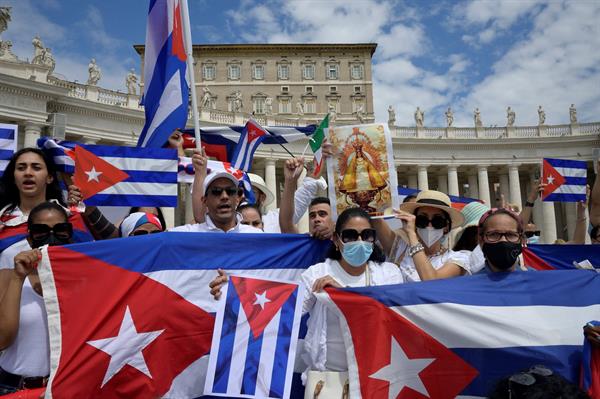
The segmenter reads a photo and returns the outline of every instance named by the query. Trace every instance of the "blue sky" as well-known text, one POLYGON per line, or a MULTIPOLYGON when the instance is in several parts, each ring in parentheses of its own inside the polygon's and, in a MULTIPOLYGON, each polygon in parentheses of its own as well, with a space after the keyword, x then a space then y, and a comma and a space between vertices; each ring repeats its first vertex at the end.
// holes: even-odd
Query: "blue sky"
MULTIPOLYGON (((374 57, 374 95, 376 119, 386 122, 388 105, 395 107, 398 125, 414 125, 413 112, 418 105, 426 111, 426 126, 441 126, 445 124, 443 113, 449 105, 455 112, 455 126, 473 126, 473 108, 479 107, 484 125, 505 125, 508 105, 516 111, 518 124, 537 124, 537 106, 544 106, 549 124, 567 123, 569 104, 576 103, 580 122, 600 120, 600 2, 595 0, 564 1, 514 0, 454 1, 408 0, 403 1, 367 0, 231 1, 189 0, 194 43, 325 42, 377 42, 378 48, 374 57)), ((88 60, 94 56, 104 73, 99 86, 125 91, 124 77, 132 66, 139 72, 139 59, 131 45, 144 42, 147 1, 137 0, 122 1, 48 0, 5 0, 13 9, 12 20, 2 38, 13 41, 13 50, 21 58, 31 57, 33 35, 39 34, 47 47, 51 47, 57 61, 56 71, 69 80, 86 81, 88 60)))

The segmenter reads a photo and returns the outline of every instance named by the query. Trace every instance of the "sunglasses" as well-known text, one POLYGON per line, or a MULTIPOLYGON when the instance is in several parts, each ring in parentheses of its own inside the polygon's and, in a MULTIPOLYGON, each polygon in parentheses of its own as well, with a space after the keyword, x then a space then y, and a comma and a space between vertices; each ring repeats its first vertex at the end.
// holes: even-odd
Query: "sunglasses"
POLYGON ((146 230, 138 230, 131 233, 130 236, 138 236, 150 234, 160 233, 163 231, 159 230, 148 231, 146 230))
POLYGON ((235 187, 229 187, 225 188, 221 187, 213 187, 208 190, 210 194, 214 196, 219 197, 221 196, 223 192, 226 192, 228 196, 230 196, 241 195, 241 191, 239 188, 235 187))
POLYGON ((553 375, 553 371, 544 366, 540 365, 535 365, 526 372, 520 372, 509 377, 508 382, 508 387, 509 399, 511 399, 513 394, 512 389, 512 384, 517 384, 523 386, 529 386, 533 385, 536 381, 536 375, 539 376, 548 377, 553 375))
POLYGON ((58 223, 51 227, 45 224, 32 224, 29 228, 29 234, 32 240, 45 240, 49 238, 52 233, 57 239, 61 240, 66 241, 71 239, 73 235, 73 228, 71 223, 66 222, 64 223, 58 223))
POLYGON ((416 228, 427 228, 431 222, 431 226, 436 229, 440 229, 446 227, 448 224, 448 220, 444 216, 438 215, 433 216, 431 220, 425 215, 421 214, 416 216, 415 222, 416 228))
POLYGON ((346 243, 348 242, 357 241, 360 237, 362 241, 369 242, 374 242, 376 239, 376 230, 368 228, 370 229, 365 229, 360 232, 354 229, 346 229, 341 231, 340 235, 342 242, 346 243))
POLYGON ((530 238, 534 236, 538 236, 540 235, 540 231, 528 231, 524 233, 527 238, 530 238))

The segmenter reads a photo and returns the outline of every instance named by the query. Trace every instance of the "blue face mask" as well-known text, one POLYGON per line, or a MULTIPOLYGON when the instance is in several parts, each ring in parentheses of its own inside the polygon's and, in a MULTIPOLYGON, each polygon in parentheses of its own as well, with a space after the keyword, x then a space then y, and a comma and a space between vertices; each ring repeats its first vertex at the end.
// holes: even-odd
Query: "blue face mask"
POLYGON ((537 244, 539 242, 540 236, 535 235, 527 239, 527 243, 530 244, 537 244))
POLYGON ((354 241, 343 244, 342 255, 343 259, 353 267, 359 267, 366 263, 371 255, 373 251, 373 243, 361 241, 354 241))

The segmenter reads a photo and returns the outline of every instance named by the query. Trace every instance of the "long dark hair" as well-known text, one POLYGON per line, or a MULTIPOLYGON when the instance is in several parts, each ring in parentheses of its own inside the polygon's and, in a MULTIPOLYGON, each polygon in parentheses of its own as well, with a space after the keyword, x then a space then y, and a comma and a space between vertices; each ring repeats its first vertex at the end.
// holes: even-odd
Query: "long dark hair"
MULTIPOLYGON (((368 213, 362 209, 357 207, 355 208, 348 208, 340 214, 336 222, 335 233, 339 236, 344 227, 349 220, 356 217, 362 218, 368 221, 372 229, 373 225, 370 217, 368 213)), ((368 260, 371 261, 380 263, 385 261, 385 256, 382 249, 376 241, 373 245, 373 251, 368 260)), ((332 244, 327 253, 327 258, 335 260, 340 260, 342 256, 341 252, 336 248, 335 244, 332 244)))
POLYGON ((10 206, 7 212, 11 211, 20 204, 20 193, 15 183, 14 176, 17 161, 20 156, 26 153, 34 153, 40 156, 43 160, 49 175, 53 178, 51 183, 47 184, 46 191, 46 200, 57 200, 61 205, 65 205, 56 172, 56 168, 54 163, 44 152, 39 149, 30 147, 26 147, 16 152, 10 160, 0 180, 0 193, 3 193, 0 197, 0 209, 10 204, 10 206))

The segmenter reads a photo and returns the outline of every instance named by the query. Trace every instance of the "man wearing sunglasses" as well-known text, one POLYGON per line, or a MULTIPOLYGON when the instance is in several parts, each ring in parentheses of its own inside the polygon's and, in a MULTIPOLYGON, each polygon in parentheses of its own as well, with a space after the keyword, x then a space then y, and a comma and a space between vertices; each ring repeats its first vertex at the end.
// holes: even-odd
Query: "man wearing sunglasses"
POLYGON ((241 224, 242 216, 236 211, 243 191, 239 187, 239 182, 237 178, 231 174, 221 171, 214 171, 207 175, 203 184, 203 195, 202 202, 207 209, 204 223, 196 223, 179 226, 169 230, 179 232, 211 232, 234 233, 262 233, 263 231, 257 228, 247 225, 241 224))

